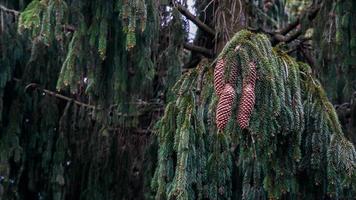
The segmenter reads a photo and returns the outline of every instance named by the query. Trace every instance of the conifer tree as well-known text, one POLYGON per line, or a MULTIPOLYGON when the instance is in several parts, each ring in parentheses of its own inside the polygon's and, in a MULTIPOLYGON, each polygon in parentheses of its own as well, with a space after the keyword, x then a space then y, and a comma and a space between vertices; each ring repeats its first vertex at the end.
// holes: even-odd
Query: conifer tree
POLYGON ((320 49, 316 50, 316 56, 319 66, 317 69, 320 75, 322 83, 327 86, 327 91, 332 101, 340 104, 349 101, 356 89, 356 72, 355 68, 356 64, 356 21, 355 23, 356 16, 355 12, 356 4, 354 1, 328 1, 323 4, 321 12, 316 21, 314 40, 317 46, 320 46, 320 49))
POLYGON ((34 0, 32 1, 1 2, 1 26, 0 113, 1 117, 0 130, 1 143, 0 147, 1 199, 122 199, 143 198, 143 165, 144 149, 148 142, 150 121, 146 117, 159 112, 161 102, 152 100, 155 71, 154 65, 157 47, 159 22, 158 15, 158 4, 151 0, 127 1, 123 0, 97 1, 34 0))
POLYGON ((344 131, 354 144, 356 143, 355 130, 355 123, 356 119, 352 107, 356 92, 356 39, 356 21, 355 23, 356 16, 355 12, 356 4, 354 1, 328 1, 323 4, 322 9, 315 22, 315 34, 313 34, 313 42, 320 48, 315 50, 317 67, 315 67, 315 71, 320 77, 322 84, 326 86, 326 91, 328 96, 336 106, 342 125, 344 131))
POLYGON ((214 72, 210 65, 203 62, 196 68, 183 75, 174 88, 176 98, 167 105, 164 115, 157 125, 156 133, 159 141, 158 162, 152 185, 156 192, 156 199, 313 199, 336 198, 346 199, 355 196, 355 170, 356 152, 353 144, 344 137, 335 111, 320 84, 313 76, 310 68, 307 64, 299 63, 277 48, 272 48, 267 36, 241 31, 228 43, 218 57, 214 72))
MULTIPOLYGON (((322 86, 325 82, 323 76, 320 83, 315 77, 315 70, 324 66, 320 63, 310 66, 290 56, 290 42, 302 37, 318 10, 331 9, 326 5, 320 9, 318 1, 313 1, 317 8, 314 12, 289 17, 284 9, 291 1, 275 1, 195 0, 195 15, 188 9, 187 0, 166 1, 144 0, 16 0, 12 1, 0 0, 0 199, 242 199, 346 199, 356 196, 356 155, 354 146, 345 137, 337 115, 322 86), (189 29, 188 20, 199 28, 192 42, 188 39, 189 29)), ((337 16, 348 15, 348 24, 336 29, 348 34, 343 40, 352 40, 351 1, 337 1, 338 9, 337 16)), ((336 62, 346 62, 351 50, 336 62)), ((313 41, 319 41, 317 31, 313 41)), ((333 90, 327 85, 326 91, 333 90)))

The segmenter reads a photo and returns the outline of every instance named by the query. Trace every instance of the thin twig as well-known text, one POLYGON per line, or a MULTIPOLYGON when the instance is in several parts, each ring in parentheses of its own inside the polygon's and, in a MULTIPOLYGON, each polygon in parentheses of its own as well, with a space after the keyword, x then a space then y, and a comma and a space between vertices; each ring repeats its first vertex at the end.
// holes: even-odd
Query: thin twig
POLYGON ((21 12, 11 9, 7 8, 4 6, 0 4, 0 10, 3 10, 5 12, 12 13, 16 18, 20 13, 21 12))
MULTIPOLYGON (((25 91, 26 91, 31 88, 33 88, 41 91, 44 93, 66 101, 70 101, 80 106, 95 110, 105 110, 105 108, 102 108, 102 107, 89 104, 76 100, 67 96, 65 96, 56 92, 51 91, 40 87, 41 86, 36 83, 30 83, 25 86, 25 91)), ((124 117, 131 117, 140 116, 143 114, 139 112, 131 114, 130 114, 119 112, 118 112, 114 114, 124 117)), ((161 104, 157 104, 160 106, 157 108, 153 109, 153 111, 162 111, 163 107, 162 109, 161 104)), ((17 82, 21 82, 22 80, 17 78, 13 78, 13 80, 17 82)), ((109 110, 110 110, 117 105, 111 105, 110 107, 109 105, 109 110)), ((145 102, 141 105, 152 105, 149 103, 145 102)))
MULTIPOLYGON (((41 86, 35 83, 30 83, 25 86, 25 91, 26 91, 31 88, 33 88, 41 91, 45 93, 60 99, 68 101, 71 101, 76 104, 85 107, 90 108, 95 110, 99 110, 102 108, 99 108, 93 105, 88 104, 81 102, 69 97, 63 95, 46 89, 39 87, 41 86)), ((14 78, 12 79, 20 83, 21 79, 15 78, 14 78)))

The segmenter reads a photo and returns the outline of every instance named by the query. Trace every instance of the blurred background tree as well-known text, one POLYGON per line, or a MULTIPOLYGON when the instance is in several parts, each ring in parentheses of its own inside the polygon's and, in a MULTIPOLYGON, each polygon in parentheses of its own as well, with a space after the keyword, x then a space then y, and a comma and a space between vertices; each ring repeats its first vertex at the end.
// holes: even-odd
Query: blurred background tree
MULTIPOLYGON (((263 33, 268 37, 245 40, 252 43, 265 41, 268 47, 259 44, 260 48, 269 53, 272 46, 282 52, 269 57, 267 62, 288 55, 308 64, 310 69, 301 64, 288 64, 291 68, 319 79, 326 92, 328 98, 335 106, 343 131, 348 139, 356 143, 356 11, 356 1, 322 0, 264 0, 239 1, 231 0, 159 0, 91 0, 0 0, 0 198, 5 199, 160 199, 172 198, 185 199, 296 198, 348 198, 355 194, 355 174, 354 147, 341 137, 333 144, 330 136, 340 131, 325 124, 324 119, 306 114, 305 118, 317 121, 319 126, 325 126, 319 137, 319 131, 306 128, 300 136, 306 147, 301 147, 305 162, 291 164, 283 159, 295 153, 274 155, 278 166, 258 166, 266 161, 237 158, 253 157, 254 152, 244 151, 241 144, 253 146, 249 138, 236 127, 224 138, 216 136, 216 128, 213 121, 199 118, 210 115, 196 113, 187 123, 203 122, 203 126, 194 125, 172 128, 178 132, 170 132, 167 120, 178 112, 189 115, 189 105, 198 110, 200 103, 205 102, 204 108, 210 107, 213 84, 208 75, 224 48, 237 32, 246 29, 254 33, 263 33), (161 139, 174 136, 176 141, 184 141, 184 137, 179 138, 186 128, 204 128, 207 137, 199 136, 195 145, 192 141, 183 143, 193 149, 198 158, 210 157, 216 165, 209 165, 213 174, 203 167, 208 160, 201 159, 193 165, 203 166, 196 173, 200 176, 187 178, 200 181, 201 185, 182 179, 183 172, 178 170, 179 158, 185 155, 170 147, 172 139, 161 139), (339 145, 340 141, 349 149, 339 161, 343 163, 353 163, 349 169, 333 174, 326 169, 327 161, 312 160, 316 157, 326 158, 326 149, 339 145), (301 168, 297 173, 272 177, 276 182, 274 187, 265 179, 267 173, 277 173, 297 166, 301 168), (172 102, 192 96, 202 98, 175 108, 172 102), (189 188, 187 196, 178 196, 183 192, 182 188, 189 188), (335 183, 337 187, 330 186, 331 180, 346 181, 335 183), (164 160, 169 153, 170 163, 164 164, 164 160), (198 28, 196 32, 191 30, 192 23, 198 28), (343 177, 343 173, 351 171, 351 175, 343 177), (198 94, 191 96, 185 94, 193 92, 198 94), (198 85, 202 80, 204 87, 198 85)), ((298 150, 299 146, 291 141, 287 146, 275 152, 298 150)), ((312 104, 303 102, 305 111, 315 109, 312 104)), ((179 167, 191 171, 190 162, 179 167)), ((301 84, 301 90, 310 88, 301 84)), ((280 70, 280 64, 276 64, 276 70, 280 70)), ((327 104, 325 97, 321 104, 327 104)), ((261 146, 262 151, 269 148, 261 146)), ((302 90, 302 96, 308 93, 302 90)))

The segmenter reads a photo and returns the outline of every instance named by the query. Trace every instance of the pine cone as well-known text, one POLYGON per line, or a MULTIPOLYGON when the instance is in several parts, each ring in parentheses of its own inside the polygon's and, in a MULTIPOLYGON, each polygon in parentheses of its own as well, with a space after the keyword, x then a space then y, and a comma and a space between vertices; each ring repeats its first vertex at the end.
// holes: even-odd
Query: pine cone
POLYGON ((231 62, 231 69, 228 83, 232 85, 235 89, 236 85, 236 82, 239 72, 237 60, 236 62, 235 60, 231 62))
POLYGON ((224 61, 223 59, 219 59, 215 67, 214 74, 214 83, 215 91, 218 96, 221 96, 221 94, 224 88, 225 83, 224 80, 224 61))
POLYGON ((257 77, 256 64, 254 62, 250 62, 249 65, 248 83, 253 85, 253 89, 255 86, 256 79, 257 77))
POLYGON ((217 106, 216 117, 216 122, 218 129, 224 129, 231 116, 232 111, 232 107, 234 100, 235 96, 236 96, 234 88, 229 84, 226 84, 223 91, 221 95, 217 106))
MULTIPOLYGON (((235 89, 236 87, 236 82, 239 72, 237 57, 235 59, 231 61, 231 67, 229 79, 228 83, 230 83, 235 89)), ((237 45, 234 50, 236 52, 240 49, 241 45, 237 45)))
POLYGON ((254 89, 251 84, 248 84, 244 86, 242 96, 240 102, 239 109, 238 113, 237 120, 239 124, 242 129, 247 128, 249 125, 249 121, 255 101, 255 98, 254 89))
POLYGON ((256 70, 256 64, 252 62, 250 63, 249 64, 249 72, 247 76, 244 81, 242 91, 242 96, 240 102, 237 119, 239 126, 243 129, 247 128, 249 126, 249 122, 250 118, 255 102, 255 92, 256 70))

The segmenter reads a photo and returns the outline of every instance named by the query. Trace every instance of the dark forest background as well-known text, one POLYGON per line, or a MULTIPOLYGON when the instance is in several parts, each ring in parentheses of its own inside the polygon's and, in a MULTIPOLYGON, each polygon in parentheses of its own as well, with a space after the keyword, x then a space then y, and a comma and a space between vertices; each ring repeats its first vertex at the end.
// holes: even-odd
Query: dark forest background
MULTIPOLYGON (((191 0, 67 0, 0 0, 0 199, 189 199, 353 199, 356 194, 356 155, 354 146, 356 142, 356 0, 191 0), (213 70, 219 58, 230 55, 235 44, 246 44, 245 55, 231 55, 242 60, 238 63, 245 70, 243 63, 253 58, 259 68, 266 66, 277 76, 256 84, 256 94, 278 93, 284 86, 298 103, 298 109, 281 111, 292 115, 299 112, 301 121, 291 118, 286 122, 272 114, 279 96, 257 99, 250 129, 243 129, 231 121, 223 135, 218 133, 214 122, 216 99, 214 92, 213 70), (287 83, 276 75, 287 67, 294 79, 287 83), (298 127, 289 131, 289 125, 298 127), (194 24, 196 31, 190 30, 194 24)), ((263 77, 263 70, 257 76, 263 77)))

